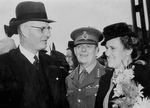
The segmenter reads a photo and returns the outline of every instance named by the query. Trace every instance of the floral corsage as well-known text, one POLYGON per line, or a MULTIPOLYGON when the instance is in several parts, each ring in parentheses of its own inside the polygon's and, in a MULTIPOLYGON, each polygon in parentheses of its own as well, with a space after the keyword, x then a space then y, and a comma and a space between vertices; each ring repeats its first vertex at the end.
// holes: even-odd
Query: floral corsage
POLYGON ((124 68, 122 72, 119 72, 115 74, 112 80, 113 82, 116 86, 113 90, 114 90, 113 101, 111 101, 115 104, 113 104, 113 108, 150 108, 150 99, 148 97, 144 97, 143 94, 142 88, 143 90, 144 88, 141 84, 137 83, 136 83, 132 80, 134 77, 134 66, 131 67, 133 68, 124 68))

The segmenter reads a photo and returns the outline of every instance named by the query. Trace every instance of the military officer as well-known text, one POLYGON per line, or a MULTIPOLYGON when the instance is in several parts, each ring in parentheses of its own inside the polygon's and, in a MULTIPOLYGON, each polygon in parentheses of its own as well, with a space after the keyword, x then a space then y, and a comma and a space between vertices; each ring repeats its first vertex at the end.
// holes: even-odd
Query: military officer
POLYGON ((99 86, 99 81, 102 75, 105 74, 105 71, 103 67, 97 60, 97 56, 99 51, 98 44, 103 38, 102 33, 98 30, 94 28, 88 27, 83 27, 75 30, 71 33, 71 37, 74 41, 75 46, 74 50, 75 54, 76 55, 79 62, 79 64, 75 70, 66 78, 67 92, 67 98, 69 102, 71 108, 94 108, 95 98, 96 97, 99 86))

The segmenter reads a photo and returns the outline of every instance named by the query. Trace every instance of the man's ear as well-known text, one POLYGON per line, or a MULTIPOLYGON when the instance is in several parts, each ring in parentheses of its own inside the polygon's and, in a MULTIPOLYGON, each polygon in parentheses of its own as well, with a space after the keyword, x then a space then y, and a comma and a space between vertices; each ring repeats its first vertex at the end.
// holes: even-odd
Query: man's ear
POLYGON ((21 24, 20 27, 20 31, 21 33, 24 37, 28 37, 29 30, 27 26, 25 24, 21 24))

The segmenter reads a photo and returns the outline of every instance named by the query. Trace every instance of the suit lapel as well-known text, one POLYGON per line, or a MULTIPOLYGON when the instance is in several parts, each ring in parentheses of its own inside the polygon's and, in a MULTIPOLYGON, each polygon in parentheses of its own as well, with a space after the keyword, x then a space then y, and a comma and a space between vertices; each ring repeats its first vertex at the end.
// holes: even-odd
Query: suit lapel
POLYGON ((105 75, 102 76, 99 84, 100 84, 100 88, 100 89, 104 87, 101 87, 101 86, 105 86, 103 85, 107 86, 107 89, 109 89, 110 83, 111 77, 112 79, 113 72, 111 71, 107 71, 105 75))
POLYGON ((16 75, 19 75, 20 78, 18 78, 22 80, 23 81, 27 81, 23 83, 27 83, 27 86, 29 83, 29 85, 33 82, 29 80, 32 79, 30 77, 31 75, 30 74, 34 71, 36 70, 33 70, 32 66, 33 66, 27 58, 20 52, 19 48, 16 49, 12 52, 11 57, 13 63, 12 64, 13 67, 17 67, 12 69, 16 69, 14 70, 16 75))

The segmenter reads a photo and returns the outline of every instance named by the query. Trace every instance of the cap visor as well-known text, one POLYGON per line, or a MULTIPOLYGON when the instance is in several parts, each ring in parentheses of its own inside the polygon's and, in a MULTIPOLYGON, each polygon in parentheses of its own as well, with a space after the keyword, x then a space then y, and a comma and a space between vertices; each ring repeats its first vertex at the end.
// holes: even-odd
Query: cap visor
POLYGON ((92 44, 97 45, 98 43, 94 41, 79 41, 75 42, 75 45, 84 44, 92 44))

